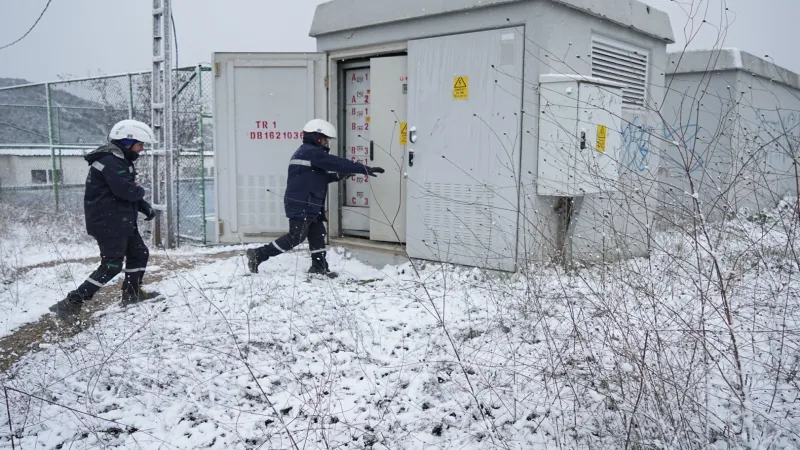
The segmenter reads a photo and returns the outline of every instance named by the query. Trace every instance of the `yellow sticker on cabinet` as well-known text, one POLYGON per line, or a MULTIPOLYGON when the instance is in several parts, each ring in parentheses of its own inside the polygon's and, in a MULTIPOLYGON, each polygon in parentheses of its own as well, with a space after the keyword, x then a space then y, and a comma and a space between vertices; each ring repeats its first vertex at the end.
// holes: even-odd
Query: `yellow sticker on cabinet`
POLYGON ((464 100, 468 99, 468 95, 469 89, 468 85, 469 81, 467 76, 455 76, 453 84, 453 98, 456 100, 464 100))
POLYGON ((600 152, 604 152, 606 147, 607 127, 603 125, 598 125, 597 132, 596 147, 596 151, 600 152))
POLYGON ((408 131, 407 122, 402 122, 400 123, 399 144, 402 146, 406 146, 408 143, 408 131))

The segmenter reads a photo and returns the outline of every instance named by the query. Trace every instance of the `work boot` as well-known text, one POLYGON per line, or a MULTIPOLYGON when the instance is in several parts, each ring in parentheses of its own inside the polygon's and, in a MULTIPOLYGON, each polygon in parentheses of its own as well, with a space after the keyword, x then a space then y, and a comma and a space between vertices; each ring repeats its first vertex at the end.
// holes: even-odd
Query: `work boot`
POLYGON ((79 294, 73 291, 68 294, 65 298, 49 308, 50 311, 55 313, 59 317, 66 320, 70 319, 78 315, 82 307, 84 300, 79 294))
POLYGON ((312 264, 309 270, 308 269, 308 274, 313 275, 323 275, 329 278, 333 279, 338 277, 338 273, 330 271, 326 259, 320 259, 312 258, 312 264))
POLYGON ((157 292, 148 292, 142 289, 137 290, 139 291, 123 291, 122 295, 121 306, 127 306, 138 303, 144 301, 151 300, 157 298, 161 296, 161 294, 157 292))
POLYGON ((248 268, 251 273, 256 274, 260 271, 258 268, 261 262, 265 262, 258 259, 258 255, 256 249, 247 249, 246 254, 248 262, 248 268))

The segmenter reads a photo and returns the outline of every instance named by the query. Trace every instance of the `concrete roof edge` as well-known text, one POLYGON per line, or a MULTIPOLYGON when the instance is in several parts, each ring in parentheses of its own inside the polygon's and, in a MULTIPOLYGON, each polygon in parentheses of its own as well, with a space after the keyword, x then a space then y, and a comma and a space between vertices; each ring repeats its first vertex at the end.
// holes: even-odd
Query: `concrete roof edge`
POLYGON ((668 75, 696 73, 701 73, 711 71, 733 71, 740 70, 800 90, 800 74, 796 73, 778 65, 771 61, 736 48, 724 48, 718 49, 692 50, 668 53, 669 68, 668 75))
POLYGON ((623 27, 632 29, 667 43, 675 43, 674 35, 671 24, 671 21, 667 13, 644 3, 638 0, 629 0, 630 8, 630 12, 628 16, 631 19, 627 22, 624 17, 620 17, 605 13, 599 10, 595 10, 594 4, 598 0, 548 0, 560 4, 609 21, 623 27))
MULTIPOLYGON (((449 2, 449 7, 440 2, 433 5, 421 5, 427 0, 407 0, 407 3, 418 2, 421 6, 404 5, 403 11, 419 11, 414 13, 394 14, 385 4, 380 6, 376 0, 330 0, 317 6, 309 33, 310 38, 329 34, 373 26, 446 14, 492 7, 500 5, 519 3, 533 0, 455 0, 449 2), (358 15, 347 14, 347 9, 359 9, 363 13, 358 15), (335 20, 336 15, 347 17, 342 20, 335 20)), ((669 16, 664 12, 637 0, 628 0, 629 9, 603 8, 603 0, 542 0, 562 5, 604 19, 621 26, 637 31, 668 43, 674 43, 674 36, 669 16)))

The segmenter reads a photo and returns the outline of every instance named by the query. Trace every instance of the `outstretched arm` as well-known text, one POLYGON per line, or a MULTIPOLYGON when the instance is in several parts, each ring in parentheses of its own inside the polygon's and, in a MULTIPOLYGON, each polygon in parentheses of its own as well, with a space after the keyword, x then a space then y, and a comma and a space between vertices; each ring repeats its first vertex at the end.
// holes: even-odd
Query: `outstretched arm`
POLYGON ((341 178, 341 174, 368 174, 368 167, 362 164, 353 162, 346 159, 331 155, 324 153, 326 154, 315 155, 310 161, 312 166, 331 172, 335 172, 339 178, 332 181, 337 181, 341 178))

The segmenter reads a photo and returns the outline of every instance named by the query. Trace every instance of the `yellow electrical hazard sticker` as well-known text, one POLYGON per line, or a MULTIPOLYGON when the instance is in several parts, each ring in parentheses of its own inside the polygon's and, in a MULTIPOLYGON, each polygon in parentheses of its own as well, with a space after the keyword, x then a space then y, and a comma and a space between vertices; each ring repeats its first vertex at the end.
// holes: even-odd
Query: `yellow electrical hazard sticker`
POLYGON ((454 77, 453 90, 453 98, 456 100, 464 100, 468 99, 468 95, 469 87, 468 85, 469 81, 467 76, 458 76, 454 77))
POLYGON ((607 127, 603 125, 598 125, 597 132, 596 151, 600 152, 604 152, 606 147, 607 127))
POLYGON ((400 145, 405 146, 407 145, 408 141, 408 131, 407 122, 401 122, 400 125, 399 141, 400 145))

